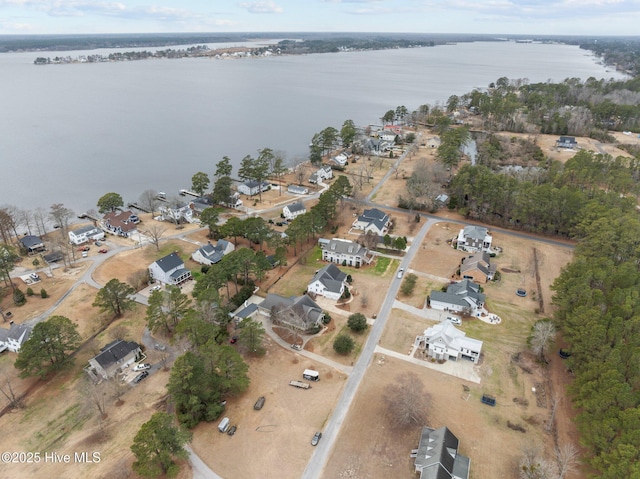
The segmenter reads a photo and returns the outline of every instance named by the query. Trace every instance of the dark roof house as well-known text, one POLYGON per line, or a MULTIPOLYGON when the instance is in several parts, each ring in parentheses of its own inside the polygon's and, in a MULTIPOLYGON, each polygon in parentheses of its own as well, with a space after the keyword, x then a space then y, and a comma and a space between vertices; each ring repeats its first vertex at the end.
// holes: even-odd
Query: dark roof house
POLYGON ((32 235, 27 235, 19 239, 20 244, 29 254, 44 251, 45 249, 44 243, 40 237, 32 235))
POLYGON ((116 373, 118 369, 123 369, 137 360, 141 355, 141 347, 137 343, 121 340, 115 340, 102 348, 100 354, 89 360, 89 371, 97 376, 107 379, 111 377, 116 373))
POLYGON ((287 298, 276 294, 267 294, 266 298, 258 306, 262 315, 270 316, 275 313, 273 320, 290 326, 299 330, 308 330, 316 326, 319 326, 324 316, 322 309, 309 296, 305 295, 287 298))
POLYGON ((332 263, 331 263, 318 270, 315 274, 308 285, 307 290, 312 293, 332 299, 336 300, 340 298, 344 291, 347 275, 332 263))
POLYGON ((469 479, 470 459, 458 453, 459 442, 456 436, 446 427, 434 429, 425 426, 422 431, 420 440, 415 460, 415 472, 420 474, 420 479, 469 479))

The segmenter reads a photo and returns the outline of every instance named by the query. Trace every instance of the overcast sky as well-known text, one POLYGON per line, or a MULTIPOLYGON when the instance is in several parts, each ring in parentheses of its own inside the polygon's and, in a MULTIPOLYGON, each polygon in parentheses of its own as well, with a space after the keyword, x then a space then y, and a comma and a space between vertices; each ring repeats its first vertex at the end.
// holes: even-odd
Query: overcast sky
POLYGON ((60 33, 216 32, 354 32, 478 33, 507 34, 543 34, 640 35, 640 0, 265 0, 261 1, 213 0, 0 0, 0 34, 31 33, 37 34, 60 33))

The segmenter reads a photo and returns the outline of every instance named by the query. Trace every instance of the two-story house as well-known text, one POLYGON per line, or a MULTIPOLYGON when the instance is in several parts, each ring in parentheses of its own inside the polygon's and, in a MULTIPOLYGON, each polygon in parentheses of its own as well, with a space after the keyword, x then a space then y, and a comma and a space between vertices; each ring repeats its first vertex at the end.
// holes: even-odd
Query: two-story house
POLYGON ((390 219, 389 215, 376 208, 364 210, 363 214, 357 217, 356 221, 351 225, 355 229, 361 230, 365 232, 371 232, 379 236, 382 236, 386 234, 390 225, 390 219))
POLYGON ((192 254, 192 259, 198 263, 206 265, 209 265, 217 263, 222 260, 223 256, 235 250, 235 246, 232 243, 223 239, 217 241, 215 246, 210 243, 201 247, 192 254))
POLYGON ((329 240, 323 238, 319 240, 319 244, 322 251, 322 260, 346 266, 358 267, 371 263, 374 257, 367 248, 353 241, 336 238, 329 240))
POLYGON ((150 277, 153 281, 168 285, 178 285, 192 278, 191 272, 185 268, 185 264, 178 254, 174 252, 156 261, 149 266, 149 271, 150 277))
POLYGON ((100 353, 89 361, 88 371, 98 378, 107 379, 111 378, 118 372, 140 359, 142 355, 141 347, 137 343, 121 340, 116 340, 101 348, 100 353))
POLYGON ((341 297, 345 290, 347 275, 332 263, 325 266, 316 272, 307 287, 307 292, 328 298, 328 299, 337 300, 341 297))
POLYGON ((294 203, 287 205, 283 208, 283 214, 284 218, 288 220, 292 220, 301 215, 307 212, 306 208, 303 202, 299 201, 294 203))
POLYGON ((464 251, 473 253, 481 251, 491 252, 492 236, 488 233, 488 229, 484 227, 475 225, 469 225, 461 229, 456 240, 457 249, 464 251))
POLYGON ((423 334, 416 337, 414 344, 415 350, 423 350, 427 356, 437 360, 451 360, 456 361, 460 359, 467 359, 477 364, 480 357, 483 342, 475 339, 466 337, 466 333, 457 329, 450 321, 446 320, 442 322, 426 329, 423 334))
POLYGON ((7 350, 15 353, 19 353, 22 345, 28 340, 32 330, 32 328, 24 324, 16 324, 11 320, 9 329, 0 328, 0 352, 7 350))
POLYGON ((137 225, 141 222, 138 216, 134 214, 129 210, 126 211, 112 211, 105 214, 103 218, 103 224, 106 230, 118 236, 127 237, 137 232, 137 225))
POLYGON ((68 232, 68 236, 71 243, 75 245, 80 245, 87 242, 92 241, 102 240, 105 238, 105 234, 102 229, 92 225, 87 225, 68 232))

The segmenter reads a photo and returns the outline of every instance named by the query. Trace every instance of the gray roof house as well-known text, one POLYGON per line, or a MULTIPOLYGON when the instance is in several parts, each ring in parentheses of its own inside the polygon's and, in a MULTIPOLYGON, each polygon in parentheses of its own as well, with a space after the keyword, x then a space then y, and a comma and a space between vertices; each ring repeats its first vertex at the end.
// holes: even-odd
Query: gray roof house
POLYGON ((556 143, 557 148, 574 149, 577 147, 577 142, 575 138, 576 137, 568 136, 560 136, 556 143))
POLYGON ((336 238, 329 240, 320 238, 319 242, 322 252, 322 259, 336 264, 350 266, 359 267, 365 264, 370 264, 374 257, 368 249, 358 243, 352 241, 336 238))
POLYGON ((100 354, 89 360, 88 372, 104 379, 108 379, 114 375, 117 371, 122 369, 137 361, 142 355, 141 347, 137 343, 121 340, 115 340, 102 348, 100 354))
POLYGON ((305 195, 309 193, 309 192, 308 188, 302 186, 296 185, 289 185, 287 188, 288 193, 300 195, 305 195))
POLYGON ((275 323, 280 323, 296 329, 305 331, 320 325, 324 315, 322 308, 312 300, 309 296, 305 295, 287 298, 276 294, 268 294, 264 300, 258 304, 258 308, 261 314, 272 318, 275 323))
POLYGON ((217 263, 222 260, 223 256, 235 250, 233 243, 220 238, 215 246, 210 243, 201 247, 192 254, 192 259, 198 263, 206 265, 209 265, 217 263))
POLYGON ((23 324, 16 324, 11 320, 9 329, 0 328, 0 352, 8 350, 17 354, 20 350, 22 345, 28 340, 32 330, 32 328, 23 324))
POLYGON ((424 427, 422 431, 418 448, 415 457, 415 472, 420 474, 420 479, 469 479, 470 459, 458 453, 459 443, 457 438, 448 428, 444 427, 437 429, 424 427))
POLYGON ((330 263, 317 271, 310 282, 307 287, 307 292, 326 297, 329 299, 338 300, 342 295, 346 286, 347 275, 332 263, 330 263))
POLYGON ((486 283, 492 280, 496 271, 496 265, 490 263, 490 257, 489 253, 482 251, 483 252, 478 252, 466 258, 463 258, 460 268, 460 275, 465 279, 469 279, 479 283, 486 283))
POLYGON ((473 225, 469 225, 461 229, 456 241, 457 249, 464 251, 473 253, 481 251, 491 252, 492 236, 488 233, 488 229, 485 227, 473 225))
POLYGON ((19 239, 21 246, 26 250, 28 254, 31 254, 44 251, 46 249, 44 244, 41 238, 37 236, 31 235, 27 235, 19 239))
POLYGON ((429 297, 429 304, 431 308, 439 310, 445 310, 463 313, 472 314, 478 313, 483 308, 486 297, 480 290, 480 286, 467 279, 465 279, 457 283, 453 283, 448 286, 446 292, 433 290, 429 297))
POLYGON ((307 212, 305 205, 300 200, 291 204, 287 205, 283 208, 283 216, 288 220, 292 220, 301 215, 307 212))
POLYGON ((68 236, 71 243, 78 245, 85 243, 92 240, 100 240, 104 239, 105 235, 103 230, 95 226, 91 225, 87 225, 68 232, 68 236))
POLYGON ((251 196, 255 195, 261 192, 267 191, 270 187, 269 183, 265 182, 258 182, 253 180, 249 180, 242 183, 238 185, 237 190, 241 193, 246 195, 251 196))
POLYGON ((456 361, 460 359, 467 359, 477 364, 480 357, 483 342, 472 338, 467 338, 465 332, 458 330, 450 321, 446 320, 425 330, 423 334, 416 337, 414 344, 416 350, 424 350, 428 356, 437 360, 451 360, 456 361))
POLYGON ((183 260, 174 252, 158 260, 150 265, 149 268, 150 277, 154 280, 161 283, 171 285, 177 285, 191 279, 191 272, 187 269, 185 267, 183 260))
POLYGON ((353 224, 353 228, 365 231, 366 232, 370 231, 378 235, 383 235, 387 233, 390 222, 390 216, 377 208, 364 210, 363 214, 359 216, 353 224))

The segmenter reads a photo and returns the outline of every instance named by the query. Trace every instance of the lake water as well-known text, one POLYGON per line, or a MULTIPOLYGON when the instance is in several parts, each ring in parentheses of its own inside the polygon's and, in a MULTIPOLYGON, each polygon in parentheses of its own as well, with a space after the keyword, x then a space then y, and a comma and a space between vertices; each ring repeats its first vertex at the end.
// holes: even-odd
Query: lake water
POLYGON ((32 61, 38 56, 74 55, 78 53, 46 52, 0 54, 0 158, 2 182, 0 205, 12 204, 29 210, 59 202, 79 213, 95 207, 98 197, 115 190, 127 201, 136 201, 142 191, 152 188, 174 196, 180 188, 190 188, 192 174, 200 170, 212 175, 216 163, 226 154, 237 166, 245 155, 257 156, 257 150, 267 147, 283 152, 287 158, 306 157, 311 136, 329 126, 339 129, 346 118, 360 125, 379 122, 385 112, 403 104, 411 112, 423 104, 444 104, 451 94, 461 95, 475 88, 483 88, 500 77, 528 78, 530 82, 561 81, 569 77, 622 78, 621 74, 605 69, 590 53, 573 46, 496 42, 480 42, 425 48, 228 60, 188 59, 35 66, 32 61))

